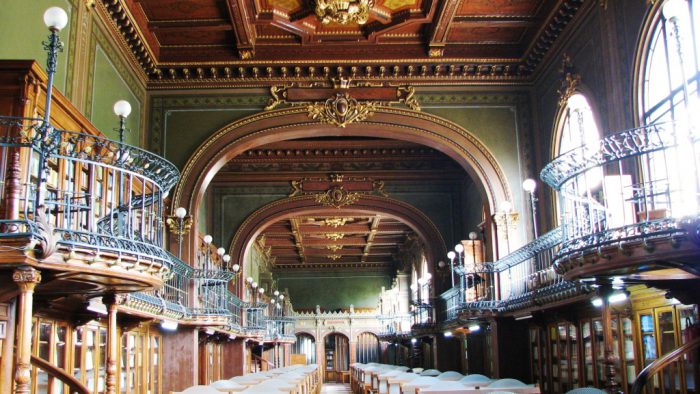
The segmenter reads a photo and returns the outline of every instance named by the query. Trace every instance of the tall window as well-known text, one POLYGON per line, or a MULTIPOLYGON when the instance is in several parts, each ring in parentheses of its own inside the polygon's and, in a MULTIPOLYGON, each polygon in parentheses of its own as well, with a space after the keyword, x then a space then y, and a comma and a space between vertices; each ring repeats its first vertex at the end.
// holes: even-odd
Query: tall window
MULTIPOLYGON (((606 215, 603 198, 600 192, 602 187, 603 175, 602 168, 597 167, 586 171, 565 184, 560 190, 560 201, 564 224, 567 230, 567 237, 572 238, 593 232, 606 215)), ((586 152, 597 149, 601 136, 593 115, 593 111, 586 97, 580 93, 575 93, 569 97, 558 123, 559 131, 559 140, 557 146, 557 155, 562 155, 568 152, 575 152, 576 156, 571 159, 576 163, 584 163, 586 152), (576 149, 583 146, 588 149, 576 149)))
POLYGON ((698 0, 668 0, 661 4, 650 30, 646 54, 641 60, 640 120, 643 125, 659 125, 664 135, 664 144, 669 148, 647 155, 643 169, 647 204, 646 211, 662 217, 668 215, 678 217, 697 213, 700 206, 698 170, 700 166, 700 134, 698 128, 700 101, 698 90, 700 71, 700 55, 698 45, 700 41, 700 5, 698 0))

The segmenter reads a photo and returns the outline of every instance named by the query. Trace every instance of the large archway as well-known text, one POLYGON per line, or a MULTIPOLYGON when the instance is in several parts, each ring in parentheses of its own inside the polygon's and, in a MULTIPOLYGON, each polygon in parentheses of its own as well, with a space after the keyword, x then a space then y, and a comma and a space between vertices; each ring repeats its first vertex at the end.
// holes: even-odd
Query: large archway
POLYGON ((322 206, 316 201, 314 196, 304 196, 294 197, 270 203, 260 208, 246 219, 236 232, 228 249, 233 261, 243 262, 250 245, 263 230, 270 224, 286 218, 298 215, 322 214, 332 210, 339 214, 344 215, 350 213, 377 213, 400 220, 411 228, 422 242, 426 259, 434 266, 447 252, 443 238, 434 224, 421 211, 406 203, 392 198, 370 195, 364 195, 354 204, 341 208, 330 208, 322 206))
MULTIPOLYGON (((301 138, 328 136, 351 136, 380 137, 418 143, 442 152, 460 164, 475 182, 482 199, 487 207, 494 207, 498 202, 512 198, 503 172, 494 157, 482 143, 469 132, 456 124, 436 116, 415 111, 388 107, 379 107, 368 120, 351 124, 344 128, 340 128, 309 119, 306 107, 292 107, 273 111, 259 113, 232 123, 219 130, 201 145, 185 166, 173 197, 173 206, 184 206, 191 212, 198 212, 206 189, 216 173, 230 160, 246 150, 270 143, 301 138)), ((197 237, 197 218, 195 214, 194 230, 189 238, 189 243, 197 237)))

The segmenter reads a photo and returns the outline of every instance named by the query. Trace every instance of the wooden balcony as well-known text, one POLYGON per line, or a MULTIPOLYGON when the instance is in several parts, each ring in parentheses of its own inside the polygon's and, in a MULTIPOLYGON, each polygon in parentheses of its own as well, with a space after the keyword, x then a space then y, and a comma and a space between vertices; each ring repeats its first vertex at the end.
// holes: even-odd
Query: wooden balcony
POLYGON ((663 281, 673 279, 696 279, 700 277, 700 165, 697 155, 700 144, 697 128, 679 123, 667 123, 628 130, 607 136, 595 145, 582 146, 565 153, 546 166, 541 175, 542 179, 555 189, 559 195, 563 234, 561 247, 556 256, 554 264, 556 271, 568 280, 591 278, 601 279, 619 276, 638 281, 663 281))
MULTIPOLYGON (((31 267, 41 271, 42 280, 36 289, 37 293, 55 295, 80 293, 96 296, 101 294, 151 290, 161 288, 172 267, 171 257, 164 249, 163 199, 178 179, 179 171, 165 159, 141 149, 107 139, 60 93, 54 92, 50 124, 42 120, 45 95, 46 75, 35 62, 10 61, 0 63, 0 89, 3 93, 0 110, 0 129, 0 249, 0 270, 13 270, 18 267, 31 267)), ((2 275, 2 286, 9 285, 12 275, 2 275)))

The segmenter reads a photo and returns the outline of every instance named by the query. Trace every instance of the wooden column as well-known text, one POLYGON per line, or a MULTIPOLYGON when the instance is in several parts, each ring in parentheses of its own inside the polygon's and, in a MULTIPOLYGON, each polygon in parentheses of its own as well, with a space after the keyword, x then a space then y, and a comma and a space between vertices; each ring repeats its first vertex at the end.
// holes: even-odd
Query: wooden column
POLYGON ((117 368, 118 339, 117 322, 117 308, 116 295, 111 294, 103 297, 103 303, 107 306, 108 316, 107 339, 106 378, 106 394, 116 394, 117 378, 118 371, 117 368))
POLYGON ((606 388, 609 393, 617 393, 621 390, 615 379, 616 373, 613 336, 612 327, 612 313, 608 299, 610 291, 601 290, 600 293, 603 301, 602 310, 602 324, 604 344, 604 368, 606 380, 605 385, 606 388))
POLYGON ((17 343, 15 362, 15 372, 14 377, 16 394, 29 394, 31 387, 31 334, 33 309, 33 295, 35 287, 41 280, 41 276, 40 272, 30 267, 16 269, 13 274, 13 279, 20 289, 18 312, 17 343))

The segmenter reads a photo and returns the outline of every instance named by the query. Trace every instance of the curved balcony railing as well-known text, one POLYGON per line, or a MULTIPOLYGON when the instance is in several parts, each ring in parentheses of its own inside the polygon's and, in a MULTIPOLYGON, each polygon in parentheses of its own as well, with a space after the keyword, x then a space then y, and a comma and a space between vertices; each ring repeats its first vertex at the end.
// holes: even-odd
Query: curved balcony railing
POLYGON ((170 257, 163 248, 163 198, 177 181, 179 173, 174 165, 153 153, 99 136, 45 126, 42 119, 7 117, 0 117, 0 177, 3 181, 0 192, 2 211, 0 226, 0 237, 30 236, 39 242, 39 258, 47 258, 49 254, 61 249, 65 259, 79 259, 88 255, 94 262, 101 259, 125 269, 161 273, 171 268, 170 257))
POLYGON ((477 317, 479 313, 508 312, 522 309, 546 302, 553 302, 578 295, 589 290, 586 286, 566 280, 554 271, 553 264, 555 256, 563 239, 563 228, 556 228, 494 263, 478 263, 465 267, 460 265, 455 268, 459 284, 440 295, 443 305, 440 318, 441 322, 448 325, 466 315, 477 317))
POLYGON ((679 240, 698 231, 700 220, 700 137, 697 129, 682 123, 666 123, 627 130, 601 139, 596 145, 581 146, 563 154, 547 165, 541 173, 541 178, 557 191, 560 199, 560 215, 563 220, 563 242, 556 256, 555 267, 561 272, 565 271, 559 263, 592 252, 602 253, 603 249, 615 246, 621 249, 627 244, 663 239, 679 240))
POLYGON ((172 264, 169 273, 163 277, 164 281, 164 285, 161 289, 144 292, 136 292, 131 294, 127 305, 135 308, 152 312, 153 314, 162 315, 174 319, 180 319, 184 320, 188 318, 192 315, 192 301, 190 295, 190 286, 194 269, 170 253, 172 264))
POLYGON ((296 340, 295 331, 295 319, 289 317, 279 316, 275 316, 266 318, 266 324, 265 341, 292 341, 296 340))

